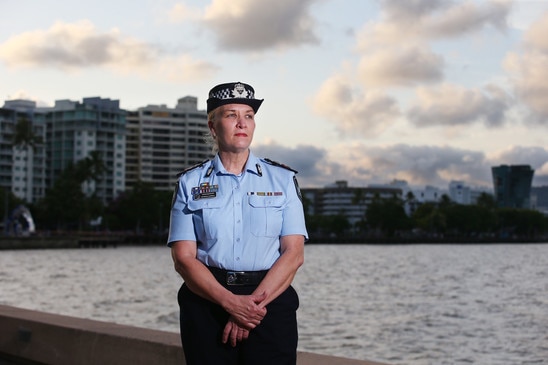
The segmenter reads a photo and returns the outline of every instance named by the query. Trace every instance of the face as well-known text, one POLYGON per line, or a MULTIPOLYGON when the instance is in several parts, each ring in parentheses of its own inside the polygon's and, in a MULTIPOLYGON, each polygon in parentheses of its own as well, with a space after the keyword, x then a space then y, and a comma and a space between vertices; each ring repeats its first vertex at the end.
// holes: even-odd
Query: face
POLYGON ((229 104, 218 107, 215 113, 215 117, 213 121, 209 121, 209 127, 213 136, 216 136, 216 139, 220 152, 242 152, 247 151, 252 141, 255 127, 255 114, 253 110, 250 106, 243 104, 229 104))

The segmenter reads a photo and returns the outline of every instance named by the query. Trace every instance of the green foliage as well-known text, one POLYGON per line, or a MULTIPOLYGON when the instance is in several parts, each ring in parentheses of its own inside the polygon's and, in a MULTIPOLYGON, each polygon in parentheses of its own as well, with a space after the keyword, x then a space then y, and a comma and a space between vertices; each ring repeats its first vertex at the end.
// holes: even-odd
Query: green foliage
POLYGON ((396 232, 408 230, 412 227, 409 217, 405 214, 404 203, 401 199, 395 197, 390 199, 381 199, 377 198, 373 200, 367 208, 365 215, 365 220, 368 227, 381 232, 388 236, 393 236, 396 232))
POLYGON ((0 206, 1 222, 6 222, 4 221, 8 218, 12 210, 19 205, 25 203, 21 199, 17 198, 12 192, 0 186, 0 206))
POLYGON ((447 225, 447 220, 445 215, 438 209, 436 204, 432 203, 426 203, 419 206, 412 216, 412 220, 415 227, 420 229, 425 232, 438 233, 445 232, 447 225))
POLYGON ((79 168, 71 164, 56 180, 53 186, 47 190, 45 198, 37 203, 33 214, 38 228, 45 228, 55 230, 74 230, 80 228, 81 219, 89 215, 86 211, 86 198, 82 190, 81 185, 84 181, 82 175, 78 172, 79 168))
POLYGON ((306 219, 307 230, 322 236, 333 236, 331 235, 340 236, 345 235, 351 227, 351 226, 348 220, 345 216, 341 214, 333 215, 326 216, 318 215, 308 216, 306 219))
POLYGON ((171 206, 172 194, 171 192, 156 191, 151 183, 138 182, 131 190, 127 191, 109 206, 107 210, 111 229, 118 229, 129 230, 136 233, 163 233, 168 224, 169 218, 169 210, 171 206), (111 221, 111 217, 116 217, 115 221, 111 221))
POLYGON ((514 235, 525 237, 533 237, 538 234, 548 231, 548 218, 537 211, 511 208, 502 208, 498 210, 499 222, 499 229, 503 235, 514 235))
POLYGON ((25 148, 30 147, 34 149, 39 144, 43 143, 42 137, 34 134, 32 122, 26 118, 20 118, 15 125, 15 128, 13 136, 12 145, 19 148, 25 148))

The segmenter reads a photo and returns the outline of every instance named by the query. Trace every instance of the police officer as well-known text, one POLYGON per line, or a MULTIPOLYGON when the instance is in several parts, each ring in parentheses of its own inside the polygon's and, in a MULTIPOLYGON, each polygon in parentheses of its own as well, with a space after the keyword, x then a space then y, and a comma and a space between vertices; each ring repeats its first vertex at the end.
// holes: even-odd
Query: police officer
POLYGON ((217 85, 210 91, 207 103, 208 121, 215 157, 184 171, 178 181, 173 199, 168 244, 171 249, 176 270, 185 280, 178 294, 181 337, 187 365, 252 364, 296 364, 297 335, 296 313, 299 303, 297 294, 291 285, 293 278, 304 260, 304 242, 307 237, 302 202, 294 170, 270 160, 256 157, 249 149, 255 129, 255 116, 263 100, 255 98, 254 89, 248 84, 237 82, 217 85))

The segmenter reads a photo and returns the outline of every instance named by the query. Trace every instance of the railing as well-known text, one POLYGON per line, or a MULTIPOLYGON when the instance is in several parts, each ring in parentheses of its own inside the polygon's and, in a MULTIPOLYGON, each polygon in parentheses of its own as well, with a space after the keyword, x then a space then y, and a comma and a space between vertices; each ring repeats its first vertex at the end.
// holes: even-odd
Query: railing
MULTIPOLYGON (((97 365, 148 365, 152 364, 167 365, 186 365, 179 335, 175 333, 134 327, 47 313, 7 306, 0 305, 0 364, 6 364, 97 365)), ((384 365, 380 363, 299 352, 297 365, 384 365)))

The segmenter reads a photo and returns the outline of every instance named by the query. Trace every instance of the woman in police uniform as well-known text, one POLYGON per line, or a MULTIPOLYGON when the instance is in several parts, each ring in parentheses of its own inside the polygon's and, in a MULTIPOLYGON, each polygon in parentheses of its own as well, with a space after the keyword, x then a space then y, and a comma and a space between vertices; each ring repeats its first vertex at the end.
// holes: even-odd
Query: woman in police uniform
POLYGON ((208 123, 216 154, 214 158, 184 171, 178 181, 173 200, 168 245, 171 249, 176 271, 183 277, 184 283, 179 291, 181 336, 187 365, 254 364, 296 364, 297 330, 296 312, 299 302, 297 294, 290 284, 304 260, 304 242, 307 236, 300 193, 294 170, 270 160, 257 158, 249 149, 255 129, 255 116, 263 100, 255 98, 254 89, 248 84, 238 82, 218 85, 211 90, 207 101, 208 123))

